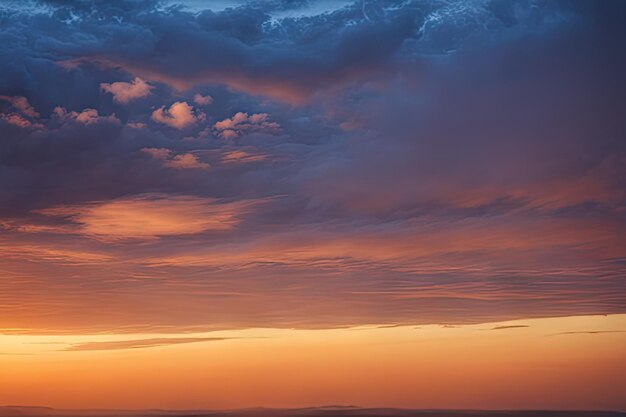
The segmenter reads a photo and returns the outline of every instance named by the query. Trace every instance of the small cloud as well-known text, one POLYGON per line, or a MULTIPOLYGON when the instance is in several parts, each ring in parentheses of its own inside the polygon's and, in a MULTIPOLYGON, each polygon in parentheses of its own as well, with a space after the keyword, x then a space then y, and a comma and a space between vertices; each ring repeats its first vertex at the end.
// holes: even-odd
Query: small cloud
POLYGON ((164 105, 152 113, 152 120, 169 126, 178 129, 183 129, 205 119, 205 113, 200 112, 196 115, 194 112, 193 107, 185 102, 174 102, 167 110, 164 105))
POLYGON ((246 163, 257 162, 262 161, 268 159, 267 155, 261 154, 255 154, 244 151, 237 150, 235 151, 230 151, 223 154, 220 161, 224 164, 241 164, 246 163))
POLYGON ((33 123, 17 113, 10 113, 8 114, 0 114, 0 120, 4 121, 9 124, 23 128, 43 128, 43 125, 39 123, 33 123))
POLYGON ((500 330, 511 329, 522 328, 526 328, 531 327, 528 325, 503 325, 499 326, 496 326, 490 329, 491 330, 500 330))
POLYGON ((108 122, 117 124, 121 121, 113 114, 106 116, 100 116, 96 109, 87 108, 79 112, 74 111, 68 112, 65 108, 57 106, 53 111, 53 115, 62 120, 72 120, 82 124, 88 125, 103 122, 108 122))
POLYGON ((134 129, 141 129, 146 127, 147 126, 145 123, 139 122, 129 122, 125 125, 128 127, 134 129))
POLYGON ((584 334, 590 335, 603 334, 622 333, 626 333, 626 330, 603 330, 599 331, 572 331, 556 333, 549 336, 569 335, 584 334))
POLYGON ((0 100, 8 102, 21 114, 32 118, 36 118, 41 115, 31 106, 26 98, 22 96, 0 96, 0 100))
POLYGON ((280 129, 280 125, 278 123, 268 121, 269 117, 268 113, 260 113, 249 115, 243 112, 237 112, 234 116, 215 123, 213 127, 217 135, 225 139, 230 139, 238 137, 247 133, 256 132, 276 134, 280 129))
POLYGON ((195 94, 193 100, 196 105, 200 106, 204 106, 212 104, 213 100, 213 98, 209 95, 204 96, 200 94, 195 94))
POLYGON ((97 351, 110 350, 133 349, 148 348, 181 344, 204 342, 208 342, 228 340, 230 338, 206 337, 188 338, 156 338, 132 340, 126 340, 99 342, 90 342, 74 344, 63 350, 66 351, 97 351))
POLYGON ((144 148, 140 150, 147 154, 156 159, 169 159, 172 153, 171 149, 165 148, 144 148))
POLYGON ((142 152, 149 154, 153 158, 162 160, 165 167, 177 169, 209 169, 209 164, 199 160, 197 156, 192 153, 186 153, 175 155, 173 153, 170 149, 164 148, 143 148, 142 152))
MULTIPOLYGON (((5 259, 26 259, 38 262, 43 261, 48 261, 71 265, 88 264, 96 264, 111 261, 111 257, 101 253, 76 250, 35 245, 22 245, 18 244, 6 245, 0 244, 0 251, 5 259)), ((3 331, 0 328, 0 333, 3 331)))
POLYGON ((164 166, 171 168, 178 169, 205 169, 210 168, 208 164, 200 161, 197 156, 191 153, 186 153, 177 155, 172 158, 164 163, 164 166))
POLYGON ((133 100, 147 96, 154 87, 150 85, 137 76, 133 81, 129 82, 100 83, 100 86, 103 91, 113 94, 113 100, 119 103, 127 103, 133 100))

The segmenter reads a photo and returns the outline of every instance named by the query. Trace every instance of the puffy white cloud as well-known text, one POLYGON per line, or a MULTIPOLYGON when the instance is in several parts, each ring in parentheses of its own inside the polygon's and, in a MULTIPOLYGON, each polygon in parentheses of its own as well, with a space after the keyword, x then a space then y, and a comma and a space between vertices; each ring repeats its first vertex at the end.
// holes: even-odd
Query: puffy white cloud
POLYGON ((139 77, 136 77, 133 81, 129 82, 100 83, 100 86, 103 91, 113 94, 113 100, 119 103, 127 103, 132 100, 144 97, 150 94, 150 92, 154 87, 150 85, 139 77))
POLYGON ((153 112, 151 117, 154 121, 165 124, 176 129, 183 129, 205 119, 205 114, 201 112, 194 113, 194 107, 185 102, 175 102, 167 109, 163 106, 153 112))
POLYGON ((247 133, 257 132, 276 134, 280 129, 280 125, 278 123, 269 121, 269 115, 266 113, 260 113, 249 115, 243 112, 237 112, 234 116, 215 123, 213 127, 217 135, 225 139, 235 138, 247 133))

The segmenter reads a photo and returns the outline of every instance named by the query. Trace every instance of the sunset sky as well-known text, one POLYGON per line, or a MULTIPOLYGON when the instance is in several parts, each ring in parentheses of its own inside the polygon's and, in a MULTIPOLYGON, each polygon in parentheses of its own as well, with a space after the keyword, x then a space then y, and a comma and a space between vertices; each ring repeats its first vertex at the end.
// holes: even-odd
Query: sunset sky
POLYGON ((316 406, 334 404, 409 408, 546 409, 626 409, 626 3, 618 0, 317 0, 163 0, 10 0, 0 2, 0 404, 85 408, 165 408, 172 409, 316 406))

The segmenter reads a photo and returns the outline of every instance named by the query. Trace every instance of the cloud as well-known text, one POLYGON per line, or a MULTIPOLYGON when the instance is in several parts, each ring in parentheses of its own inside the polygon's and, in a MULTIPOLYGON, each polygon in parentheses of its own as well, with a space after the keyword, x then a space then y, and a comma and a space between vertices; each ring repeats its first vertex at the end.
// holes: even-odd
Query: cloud
POLYGON ((510 329, 523 328, 527 328, 531 326, 525 325, 502 325, 500 326, 496 326, 490 329, 491 330, 503 330, 510 329))
POLYGON ((249 115, 243 112, 237 112, 234 116, 215 123, 213 127, 217 134, 224 139, 229 139, 236 138, 245 134, 254 132, 263 133, 276 134, 280 129, 280 125, 275 122, 271 122, 268 120, 269 116, 267 113, 260 113, 249 115))
POLYGON ((241 164, 257 162, 264 161, 268 159, 268 155, 256 153, 253 153, 241 150, 235 150, 231 151, 228 151, 222 154, 221 159, 222 164, 241 164))
POLYGON ((161 236, 194 234, 207 231, 225 231, 234 228, 240 221, 240 216, 245 213, 250 206, 250 202, 225 203, 211 198, 157 194, 148 194, 77 206, 64 206, 40 210, 37 212, 47 216, 66 218, 81 226, 81 233, 101 238, 122 239, 149 239, 161 236))
POLYGON ((0 101, 8 102, 13 109, 17 111, 13 112, 5 113, 0 113, 0 120, 5 122, 10 125, 16 126, 20 128, 34 128, 39 129, 43 128, 43 124, 37 122, 33 122, 32 119, 39 118, 40 114, 33 108, 25 97, 19 96, 12 96, 0 95, 0 101))
POLYGON ((29 117, 34 118, 38 118, 40 115, 30 104, 26 98, 21 96, 0 96, 0 100, 9 102, 12 106, 22 114, 29 117))
POLYGON ((195 104, 196 104, 200 106, 205 106, 209 105, 213 103, 213 98, 209 95, 204 96, 200 94, 195 94, 193 99, 195 104))
POLYGON ((25 118, 19 114, 15 113, 11 113, 7 114, 0 114, 0 120, 4 121, 9 124, 22 128, 28 128, 33 127, 37 128, 41 128, 44 126, 40 123, 33 123, 25 118))
POLYGON ((141 122, 129 122, 125 125, 128 127, 134 129, 139 129, 146 128, 147 126, 145 123, 141 122))
POLYGON ((126 82, 101 83, 100 86, 103 91, 113 94, 113 100, 119 103, 127 103, 133 100, 147 96, 154 87, 150 85, 140 78, 136 76, 130 83, 126 82))
POLYGON ((176 169, 205 169, 209 168, 209 164, 204 162, 200 161, 197 156, 191 153, 182 154, 176 155, 170 159, 164 162, 164 166, 176 169))
POLYGON ((199 121, 204 120, 205 116, 204 113, 200 112, 194 113, 193 106, 191 106, 185 102, 175 102, 167 109, 163 106, 153 112, 151 117, 154 121, 165 124, 176 129, 183 129, 195 124, 199 121))
POLYGON ((115 124, 119 124, 120 120, 113 114, 106 116, 100 116, 97 109, 86 108, 79 112, 74 111, 68 112, 65 108, 59 107, 55 107, 53 113, 56 118, 66 121, 74 121, 86 125, 90 125, 102 122, 106 122, 115 124))
POLYGON ((624 264, 612 260, 624 258, 626 157, 623 97, 624 37, 618 2, 585 3, 509 1, 465 2, 456 6, 448 2, 362 1, 326 13, 302 17, 289 14, 294 2, 255 2, 219 11, 188 12, 147 2, 100 2, 97 7, 86 1, 47 2, 49 9, 11 13, 0 35, 0 89, 3 117, 0 126, 0 224, 11 225, 0 232, 0 292, 14 295, 0 304, 0 326, 59 330, 163 328, 263 325, 306 327, 380 323, 423 323, 490 322, 526 317, 624 312, 624 264), (137 78, 154 87, 144 99, 121 106, 103 94, 101 83, 137 78), (215 98, 205 119, 193 97, 197 91, 215 98), (45 116, 60 108, 49 118, 34 118, 29 106, 45 116), (20 128, 26 122, 43 124, 44 129, 20 128), (275 7, 282 7, 289 18, 276 17, 275 7), (149 119, 156 108, 157 123, 149 119))
POLYGON ((31 262, 56 262, 67 265, 78 265, 99 264, 111 261, 111 256, 101 252, 95 252, 72 248, 57 247, 47 246, 39 244, 15 244, 7 245, 0 241, 0 251, 6 259, 25 259, 31 262))
POLYGON ((158 338, 142 339, 124 340, 100 342, 94 342, 76 343, 63 350, 65 351, 96 351, 149 348, 201 342, 211 342, 227 340, 229 338, 209 337, 189 337, 185 338, 158 338))
POLYGON ((148 154, 153 158, 162 160, 165 167, 177 169, 208 169, 210 164, 200 161, 198 157, 192 153, 183 153, 175 155, 173 153, 170 149, 162 148, 143 148, 142 151, 148 154))
POLYGON ((572 331, 556 333, 549 336, 570 335, 584 334, 589 335, 605 334, 622 333, 626 333, 626 330, 599 330, 595 331, 572 331))

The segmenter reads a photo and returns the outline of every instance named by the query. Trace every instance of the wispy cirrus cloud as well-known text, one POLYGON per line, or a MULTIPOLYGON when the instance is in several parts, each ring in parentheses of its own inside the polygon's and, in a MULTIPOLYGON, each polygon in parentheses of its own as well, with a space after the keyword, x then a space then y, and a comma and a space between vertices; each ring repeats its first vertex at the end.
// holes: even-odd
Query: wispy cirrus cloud
POLYGON ((131 349, 141 349, 168 346, 192 343, 209 342, 214 342, 228 340, 228 338, 220 337, 183 337, 173 338, 160 338, 138 339, 94 342, 76 343, 62 350, 65 351, 105 351, 131 349))

